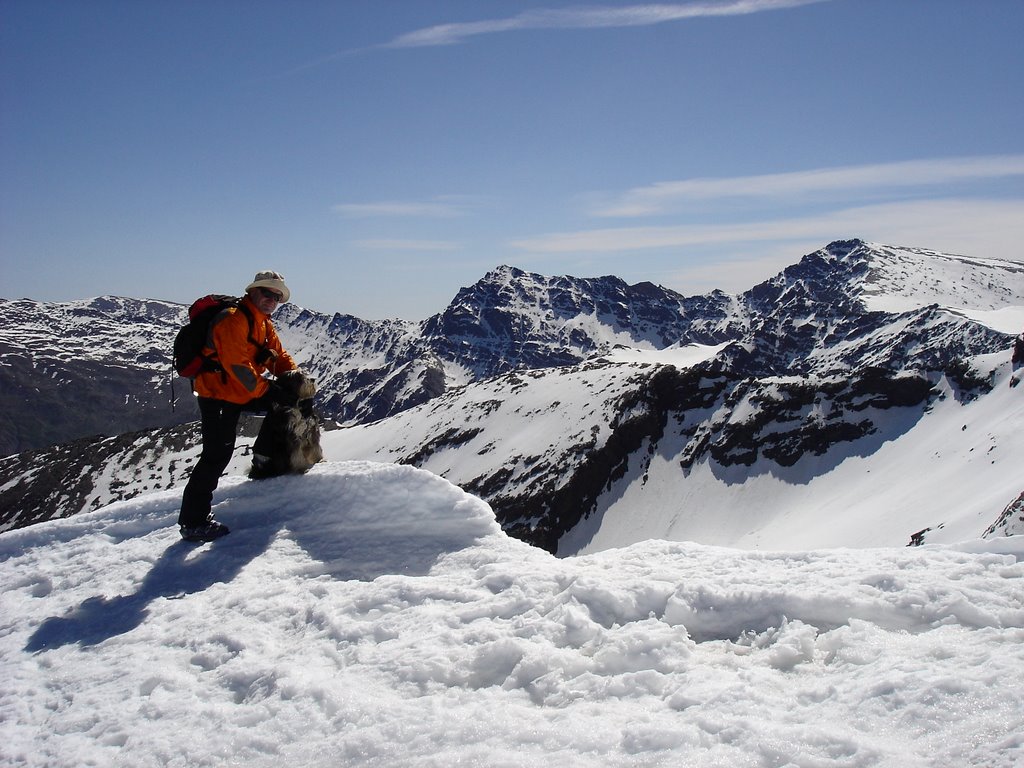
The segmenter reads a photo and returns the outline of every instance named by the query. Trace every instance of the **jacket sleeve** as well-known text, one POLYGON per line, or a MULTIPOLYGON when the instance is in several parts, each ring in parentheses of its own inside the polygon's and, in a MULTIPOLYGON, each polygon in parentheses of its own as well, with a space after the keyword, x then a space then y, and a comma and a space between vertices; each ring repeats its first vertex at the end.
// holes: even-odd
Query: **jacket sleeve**
POLYGON ((268 320, 266 342, 267 348, 273 350, 276 355, 267 368, 276 376, 288 371, 298 368, 292 357, 284 350, 279 338, 273 325, 268 320))

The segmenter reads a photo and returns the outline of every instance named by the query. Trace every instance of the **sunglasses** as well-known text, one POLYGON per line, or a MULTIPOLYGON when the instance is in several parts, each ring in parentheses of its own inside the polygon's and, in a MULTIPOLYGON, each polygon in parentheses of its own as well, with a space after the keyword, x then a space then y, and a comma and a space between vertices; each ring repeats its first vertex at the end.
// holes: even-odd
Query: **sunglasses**
POLYGON ((266 298, 271 299, 279 303, 284 299, 282 294, 267 288, 263 287, 259 287, 258 290, 261 295, 266 298))

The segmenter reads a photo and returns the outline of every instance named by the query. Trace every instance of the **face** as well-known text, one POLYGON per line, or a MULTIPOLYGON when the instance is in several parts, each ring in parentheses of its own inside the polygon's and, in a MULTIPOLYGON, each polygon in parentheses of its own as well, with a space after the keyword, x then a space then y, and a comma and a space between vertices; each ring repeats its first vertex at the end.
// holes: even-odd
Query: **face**
POLYGON ((262 287, 250 289, 249 294, 250 298, 259 310, 269 316, 277 307, 281 303, 282 295, 275 290, 262 287))

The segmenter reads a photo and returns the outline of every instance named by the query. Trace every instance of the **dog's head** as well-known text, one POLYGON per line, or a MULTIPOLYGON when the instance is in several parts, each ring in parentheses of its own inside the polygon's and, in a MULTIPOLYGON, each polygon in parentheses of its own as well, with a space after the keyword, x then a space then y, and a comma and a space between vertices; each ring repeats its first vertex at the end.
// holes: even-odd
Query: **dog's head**
POLYGON ((316 384, 315 380, 300 370, 296 369, 282 373, 277 378, 286 391, 295 395, 296 399, 300 401, 312 398, 316 392, 316 384))

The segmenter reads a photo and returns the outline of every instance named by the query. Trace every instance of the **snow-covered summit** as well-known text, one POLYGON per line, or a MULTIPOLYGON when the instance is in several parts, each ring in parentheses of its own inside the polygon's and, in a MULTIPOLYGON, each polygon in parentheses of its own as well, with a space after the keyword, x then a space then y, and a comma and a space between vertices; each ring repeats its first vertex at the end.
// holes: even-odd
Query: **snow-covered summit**
POLYGON ((559 559, 501 534, 486 504, 429 473, 409 467, 358 462, 322 464, 305 476, 254 482, 229 479, 217 493, 215 511, 233 530, 229 536, 198 548, 180 541, 173 526, 179 496, 170 490, 70 518, 0 535, 0 763, 28 768, 77 768, 82 765, 183 766, 420 766, 623 768, 630 766, 815 765, 851 768, 1010 768, 1024 756, 1022 557, 1021 537, 908 549, 746 552, 687 543, 648 542, 587 557, 559 559))
MULTIPOLYGON (((869 271, 859 288, 859 297, 867 310, 898 313, 933 304, 967 313, 1024 307, 1024 263, 995 259, 980 259, 937 252, 933 250, 864 243, 850 252, 848 258, 863 258, 869 271)), ((1023 316, 1019 325, 1014 324, 1007 328, 995 327, 1008 333, 1018 333, 1024 326, 1023 316)))
POLYGON ((893 370, 948 368, 952 359, 990 353, 1006 346, 1016 320, 1024 321, 1024 264, 994 260, 976 260, 919 249, 896 248, 852 240, 832 242, 740 296, 747 324, 743 340, 772 371, 826 374, 872 366, 893 370))
POLYGON ((811 297, 818 304, 852 307, 868 312, 905 313, 934 305, 951 310, 982 311, 1024 306, 1024 263, 997 259, 979 259, 926 249, 886 245, 856 240, 834 242, 810 254, 748 293, 756 307, 758 297, 769 295, 777 302, 784 305, 790 297, 797 295, 811 297))

